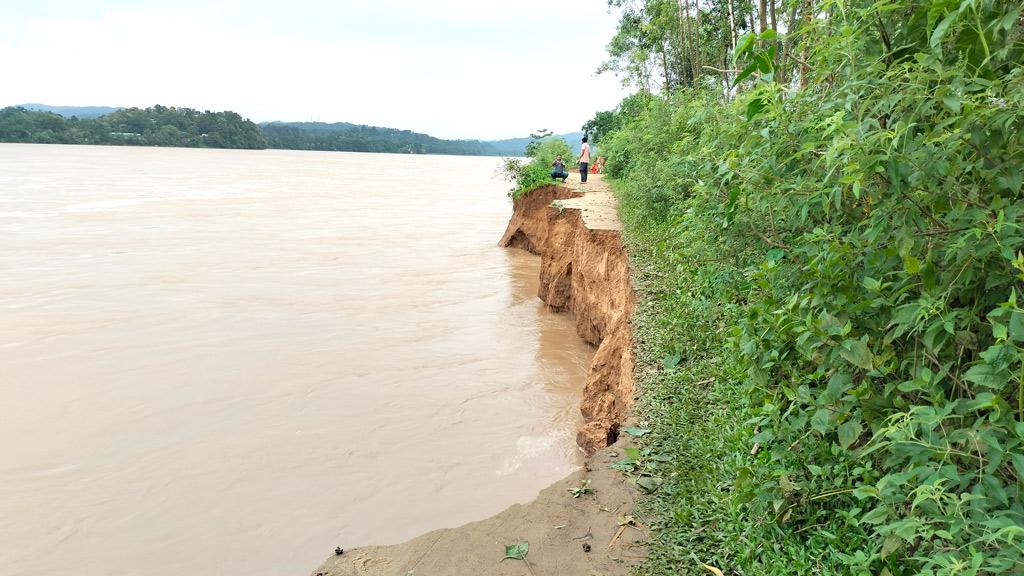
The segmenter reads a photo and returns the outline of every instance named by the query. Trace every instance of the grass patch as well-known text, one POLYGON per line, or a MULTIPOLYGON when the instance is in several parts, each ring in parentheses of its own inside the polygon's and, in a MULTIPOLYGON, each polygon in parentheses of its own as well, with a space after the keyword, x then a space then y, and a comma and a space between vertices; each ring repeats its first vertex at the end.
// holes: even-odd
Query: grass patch
POLYGON ((730 490, 738 464, 735 455, 749 450, 742 425, 745 418, 741 373, 723 350, 730 328, 740 311, 733 292, 722 281, 743 267, 743 250, 723 245, 696 222, 652 215, 637 187, 616 181, 612 184, 617 193, 638 297, 634 323, 640 396, 636 411, 642 423, 653 431, 638 439, 653 474, 662 480, 659 488, 641 502, 643 516, 651 522, 655 538, 649 546, 649 561, 640 568, 639 574, 707 573, 701 564, 731 566, 744 551, 742 527, 731 503, 730 490), (715 265, 706 265, 709 257, 716 259, 715 265))
POLYGON ((648 549, 648 561, 637 569, 639 576, 673 574, 708 574, 705 564, 740 574, 775 574, 842 573, 819 553, 830 546, 827 537, 814 536, 819 541, 808 547, 786 525, 751 516, 744 505, 747 492, 736 488, 746 480, 742 471, 756 466, 757 456, 751 454, 755 442, 754 411, 749 400, 745 369, 736 346, 737 327, 748 313, 749 275, 765 258, 765 246, 734 230, 725 234, 705 196, 683 199, 676 210, 651 210, 650 197, 636 182, 611 180, 619 202, 638 300, 633 322, 637 360, 637 384, 641 396, 635 409, 641 425, 652 430, 637 437, 639 449, 625 472, 655 480, 639 503, 642 516, 651 525, 653 537, 648 549))

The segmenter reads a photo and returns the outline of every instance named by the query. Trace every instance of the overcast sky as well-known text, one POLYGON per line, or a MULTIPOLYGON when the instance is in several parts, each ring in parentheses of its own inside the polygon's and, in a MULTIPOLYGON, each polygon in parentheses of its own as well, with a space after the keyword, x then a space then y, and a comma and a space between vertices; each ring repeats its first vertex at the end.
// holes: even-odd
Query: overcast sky
POLYGON ((254 120, 344 121, 414 130, 445 138, 493 139, 520 136, 544 127, 559 132, 575 131, 598 110, 612 109, 625 93, 614 76, 595 74, 618 18, 608 12, 605 0, 478 0, 288 0, 173 0, 33 0, 3 3, 0 9, 0 60, 3 64, 0 106, 32 102, 59 105, 150 106, 156 104, 214 110, 233 110, 254 120))

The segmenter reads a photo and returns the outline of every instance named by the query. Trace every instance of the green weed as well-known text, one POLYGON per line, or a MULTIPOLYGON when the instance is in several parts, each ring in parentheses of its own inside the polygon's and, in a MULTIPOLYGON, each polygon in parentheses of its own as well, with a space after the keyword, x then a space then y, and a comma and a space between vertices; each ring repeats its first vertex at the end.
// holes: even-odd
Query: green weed
POLYGON ((571 494, 572 498, 579 498, 584 495, 589 494, 594 492, 590 487, 591 482, 588 478, 581 481, 580 485, 567 489, 571 494))

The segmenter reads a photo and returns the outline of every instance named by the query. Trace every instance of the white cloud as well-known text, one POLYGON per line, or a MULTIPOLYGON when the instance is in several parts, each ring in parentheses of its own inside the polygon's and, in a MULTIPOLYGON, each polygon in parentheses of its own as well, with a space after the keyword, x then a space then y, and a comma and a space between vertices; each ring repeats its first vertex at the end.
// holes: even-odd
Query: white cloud
POLYGON ((348 121, 411 129, 445 137, 499 138, 525 134, 534 129, 575 130, 598 109, 612 108, 623 95, 615 78, 593 76, 614 27, 614 17, 604 14, 602 2, 584 2, 596 9, 577 20, 589 22, 589 26, 576 24, 572 10, 533 0, 516 3, 463 2, 440 0, 428 3, 392 1, 355 11, 352 20, 325 27, 311 14, 276 27, 273 13, 251 12, 246 27, 232 23, 231 9, 218 14, 181 5, 155 10, 111 10, 98 17, 73 17, 30 21, 16 40, 0 40, 0 61, 5 62, 5 82, 0 87, 0 105, 36 101, 54 104, 148 106, 156 103, 216 110, 231 109, 254 119, 348 121))

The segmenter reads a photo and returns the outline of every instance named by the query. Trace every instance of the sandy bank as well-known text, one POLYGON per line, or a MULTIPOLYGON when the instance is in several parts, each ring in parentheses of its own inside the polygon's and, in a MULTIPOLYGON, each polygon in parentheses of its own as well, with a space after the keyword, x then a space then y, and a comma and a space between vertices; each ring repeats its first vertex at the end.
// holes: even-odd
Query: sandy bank
POLYGON ((590 367, 580 408, 586 422, 577 435, 577 443, 590 455, 583 469, 544 489, 532 503, 513 506, 490 518, 451 529, 436 530, 402 544, 358 548, 333 557, 312 573, 316 576, 549 575, 627 575, 631 566, 642 559, 646 531, 641 518, 633 518, 634 489, 610 464, 621 458, 626 438, 618 439, 618 430, 632 404, 634 392, 632 334, 629 322, 634 304, 627 257, 621 241, 614 197, 599 177, 582 186, 575 175, 575 183, 541 188, 514 202, 513 215, 499 245, 527 250, 542 256, 539 297, 552 308, 573 314, 578 335, 598 348, 590 367), (531 545, 526 561, 502 560, 505 546, 526 540, 531 545), (579 485, 587 479, 593 492, 576 499, 569 490, 579 485))

